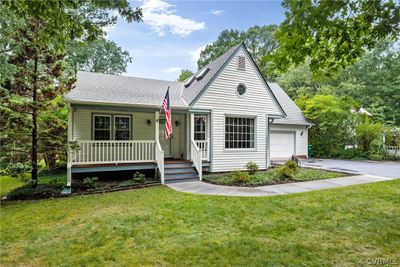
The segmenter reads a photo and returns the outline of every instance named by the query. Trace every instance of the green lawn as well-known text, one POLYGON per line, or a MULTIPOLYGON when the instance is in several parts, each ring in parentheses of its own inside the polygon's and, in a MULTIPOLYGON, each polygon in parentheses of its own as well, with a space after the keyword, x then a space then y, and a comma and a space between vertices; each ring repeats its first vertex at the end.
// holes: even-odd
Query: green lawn
MULTIPOLYGON (((340 177, 345 175, 342 173, 334 172, 322 170, 306 168, 298 168, 293 177, 292 182, 306 181, 323 179, 334 178, 340 177)), ((274 184, 282 182, 277 172, 277 168, 269 169, 265 171, 257 171, 254 175, 250 175, 250 181, 240 185, 247 186, 257 186, 274 184)), ((203 178, 204 181, 220 185, 238 185, 232 177, 232 173, 224 173, 222 174, 214 174, 204 175, 203 178)))
POLYGON ((10 191, 15 188, 23 185, 24 183, 19 181, 15 178, 8 176, 0 176, 0 198, 4 196, 10 191))
POLYGON ((273 197, 233 197, 194 195, 177 192, 162 186, 152 188, 95 195, 33 201, 1 203, 0 259, 3 266, 88 266, 161 265, 181 266, 194 265, 249 265, 352 265, 365 263, 368 258, 400 258, 400 180, 352 187, 273 197))

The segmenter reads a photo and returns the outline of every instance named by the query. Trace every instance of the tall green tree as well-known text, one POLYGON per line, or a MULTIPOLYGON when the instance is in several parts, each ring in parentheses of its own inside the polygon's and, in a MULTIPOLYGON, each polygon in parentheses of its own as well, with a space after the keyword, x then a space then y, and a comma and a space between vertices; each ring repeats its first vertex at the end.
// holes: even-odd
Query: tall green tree
POLYGON ((67 61, 77 70, 81 70, 91 72, 114 74, 119 74, 126 71, 127 67, 127 64, 132 62, 132 58, 127 51, 118 46, 115 42, 108 40, 103 37, 99 37, 98 39, 88 42, 77 42, 67 45, 67 61))
POLYGON ((142 14, 140 9, 132 9, 128 1, 95 1, 85 0, 81 1, 21 0, 3 0, 0 9, 6 14, 1 21, 0 31, 2 38, 0 50, 2 54, 0 63, 9 67, 10 71, 1 71, 6 76, 1 78, 0 90, 1 100, 1 115, 7 118, 2 120, 1 129, 8 129, 7 133, 1 133, 6 135, 16 131, 19 127, 26 126, 23 130, 30 129, 31 133, 30 149, 32 170, 32 182, 35 187, 37 182, 39 142, 38 141, 39 124, 38 119, 53 108, 56 102, 56 96, 61 95, 69 89, 75 77, 66 71, 65 48, 68 43, 78 40, 93 40, 104 34, 102 27, 114 24, 117 19, 117 15, 109 15, 114 10, 129 22, 140 21, 142 14))
POLYGON ((388 124, 400 126, 400 44, 389 39, 385 39, 377 44, 375 49, 368 52, 358 61, 351 67, 347 69, 343 74, 343 78, 346 82, 356 84, 362 87, 362 90, 358 91, 356 98, 364 107, 369 107, 369 111, 382 121, 388 124))
POLYGON ((197 62, 198 69, 200 69, 226 52, 230 48, 238 44, 243 41, 243 38, 240 31, 231 29, 229 30, 225 30, 220 33, 216 40, 212 44, 208 44, 205 49, 201 51, 200 56, 197 62))
POLYGON ((365 52, 366 48, 370 50, 375 47, 380 40, 388 37, 397 38, 400 32, 400 5, 398 1, 392 0, 387 1, 377 0, 340 0, 334 1, 284 0, 282 5, 287 10, 285 19, 279 28, 275 36, 279 42, 280 46, 274 56, 275 67, 281 70, 285 70, 292 66, 306 61, 307 57, 311 59, 310 69, 317 74, 329 75, 351 64, 365 52))
POLYGON ((265 25, 263 26, 254 26, 245 31, 232 30, 225 30, 221 32, 216 41, 209 45, 200 53, 200 57, 197 63, 199 69, 206 65, 220 56, 230 48, 242 42, 244 42, 250 53, 264 76, 270 78, 271 74, 269 71, 270 57, 278 47, 278 44, 274 37, 275 32, 277 29, 277 25, 265 25))
POLYGON ((181 73, 178 78, 177 81, 181 82, 185 81, 188 78, 193 75, 193 72, 187 69, 183 69, 182 71, 181 69, 181 73))

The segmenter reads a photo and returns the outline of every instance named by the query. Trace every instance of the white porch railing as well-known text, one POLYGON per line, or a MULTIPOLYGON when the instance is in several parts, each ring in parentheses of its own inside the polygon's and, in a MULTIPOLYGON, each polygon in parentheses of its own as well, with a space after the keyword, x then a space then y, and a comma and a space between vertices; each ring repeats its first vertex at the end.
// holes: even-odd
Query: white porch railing
POLYGON ((196 140, 195 142, 197 146, 200 150, 202 155, 202 160, 210 161, 209 160, 209 140, 196 140))
POLYGON ((163 151, 161 146, 158 140, 156 142, 155 155, 155 159, 157 163, 158 168, 160 173, 161 184, 164 184, 164 151, 163 151))
POLYGON ((202 152, 198 147, 195 142, 195 141, 192 140, 191 143, 191 159, 199 175, 199 179, 201 182, 202 178, 202 152))
POLYGON ((155 148, 155 140, 140 140, 118 141, 79 140, 77 141, 78 148, 74 150, 70 149, 70 155, 69 159, 71 164, 96 164, 119 163, 151 162, 156 161, 155 148))
POLYGON ((390 156, 396 157, 400 157, 400 146, 385 146, 385 150, 387 155, 390 156))

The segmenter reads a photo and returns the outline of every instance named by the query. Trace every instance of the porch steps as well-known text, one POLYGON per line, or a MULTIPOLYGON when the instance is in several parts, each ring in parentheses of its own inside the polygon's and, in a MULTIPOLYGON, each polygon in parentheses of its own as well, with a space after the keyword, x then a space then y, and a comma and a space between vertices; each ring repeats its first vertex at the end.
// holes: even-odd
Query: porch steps
POLYGON ((195 169, 192 165, 192 163, 188 161, 178 160, 166 160, 164 163, 164 175, 165 183, 175 183, 179 182, 198 181, 199 177, 195 169))

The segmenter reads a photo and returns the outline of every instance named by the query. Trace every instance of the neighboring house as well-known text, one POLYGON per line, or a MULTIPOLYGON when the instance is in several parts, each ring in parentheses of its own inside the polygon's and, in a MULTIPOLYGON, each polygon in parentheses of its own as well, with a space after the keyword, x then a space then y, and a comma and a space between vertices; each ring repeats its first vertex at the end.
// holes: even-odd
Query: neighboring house
POLYGON ((266 83, 243 43, 234 47, 183 82, 166 81, 113 75, 79 72, 76 87, 66 97, 69 106, 68 129, 69 150, 68 157, 68 187, 73 173, 155 169, 160 176, 162 183, 184 179, 201 179, 203 169, 212 172, 224 172, 243 168, 250 161, 257 163, 261 170, 270 167, 270 158, 289 158, 292 154, 307 156, 307 130, 310 125, 296 105, 277 84, 266 83), (164 139, 165 116, 160 110, 168 86, 170 90, 170 98, 172 109, 173 138, 164 139))

